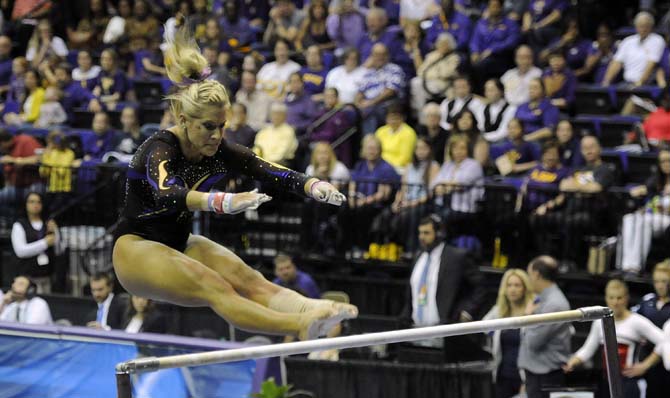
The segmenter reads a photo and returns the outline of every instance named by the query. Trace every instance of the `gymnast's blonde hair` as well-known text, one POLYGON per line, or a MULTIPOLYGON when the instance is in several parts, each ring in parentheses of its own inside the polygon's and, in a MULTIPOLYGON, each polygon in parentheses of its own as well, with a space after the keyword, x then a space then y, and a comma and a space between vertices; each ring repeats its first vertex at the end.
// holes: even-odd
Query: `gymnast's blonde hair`
POLYGON ((170 109, 175 119, 182 113, 191 118, 201 118, 205 107, 215 107, 222 108, 228 111, 230 107, 230 100, 226 88, 216 80, 205 80, 211 72, 210 67, 207 61, 201 53, 198 45, 187 28, 188 24, 183 24, 181 28, 176 31, 173 38, 167 38, 167 47, 164 52, 164 61, 168 78, 180 88, 177 92, 166 96, 170 103, 170 109))

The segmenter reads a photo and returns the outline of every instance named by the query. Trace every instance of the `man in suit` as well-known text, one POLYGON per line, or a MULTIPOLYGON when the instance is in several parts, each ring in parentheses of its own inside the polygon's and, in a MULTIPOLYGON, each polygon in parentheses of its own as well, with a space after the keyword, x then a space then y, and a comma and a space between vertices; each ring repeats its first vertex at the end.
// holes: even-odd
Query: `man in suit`
POLYGON ((119 329, 123 326, 124 314, 126 307, 126 303, 123 297, 113 294, 114 282, 111 275, 105 272, 101 272, 93 275, 90 280, 90 286, 92 295, 97 304, 97 308, 89 313, 86 318, 87 322, 85 326, 93 328, 108 330, 115 329, 119 329))

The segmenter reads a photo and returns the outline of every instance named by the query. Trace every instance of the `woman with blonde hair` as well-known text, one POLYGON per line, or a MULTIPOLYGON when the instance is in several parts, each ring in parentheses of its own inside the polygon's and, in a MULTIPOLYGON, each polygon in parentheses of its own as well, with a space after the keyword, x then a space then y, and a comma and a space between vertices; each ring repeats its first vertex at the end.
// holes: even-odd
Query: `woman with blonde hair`
POLYGON ((167 75, 180 89, 167 97, 177 125, 151 135, 138 149, 129 166, 125 206, 118 224, 113 255, 113 264, 119 281, 131 294, 184 306, 208 306, 238 328, 282 335, 295 335, 304 340, 324 335, 340 320, 357 316, 356 306, 324 300, 312 300, 271 283, 228 249, 204 237, 191 234, 192 211, 210 211, 219 214, 235 214, 258 207, 272 198, 256 191, 238 193, 210 192, 215 183, 229 176, 245 175, 284 190, 289 190, 322 202, 338 205, 347 199, 330 184, 265 161, 242 146, 227 143, 223 139, 223 131, 229 114, 230 102, 227 90, 219 82, 206 79, 212 71, 187 29, 181 29, 166 43, 165 60, 167 75))
MULTIPOLYGON (((522 384, 517 366, 517 361, 520 342, 520 329, 511 329, 509 330, 500 330, 493 332, 491 340, 491 350, 496 366, 493 371, 493 376, 496 387, 495 398, 506 398, 518 395, 522 384)), ((488 320, 525 315, 526 306, 533 301, 534 297, 527 273, 521 269, 509 269, 504 274, 501 281, 496 303, 483 319, 488 320)))
POLYGON ((305 174, 316 177, 320 179, 329 180, 336 186, 340 186, 350 178, 350 173, 346 166, 338 160, 333 149, 329 143, 321 141, 316 143, 313 147, 309 166, 307 168, 305 174))

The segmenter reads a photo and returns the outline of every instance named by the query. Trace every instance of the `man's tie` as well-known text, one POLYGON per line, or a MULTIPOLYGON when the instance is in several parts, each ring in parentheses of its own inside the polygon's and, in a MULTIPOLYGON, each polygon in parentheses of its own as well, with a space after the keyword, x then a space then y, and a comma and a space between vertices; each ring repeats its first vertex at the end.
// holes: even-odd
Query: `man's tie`
POLYGON ((104 304, 100 303, 99 305, 98 303, 98 308, 97 312, 96 321, 98 324, 102 324, 104 308, 104 304))
POLYGON ((423 323, 424 308, 427 304, 427 288, 428 290, 427 282, 428 272, 430 268, 430 252, 427 252, 426 260, 424 261, 424 265, 419 283, 418 303, 417 308, 417 317, 420 323, 423 323))

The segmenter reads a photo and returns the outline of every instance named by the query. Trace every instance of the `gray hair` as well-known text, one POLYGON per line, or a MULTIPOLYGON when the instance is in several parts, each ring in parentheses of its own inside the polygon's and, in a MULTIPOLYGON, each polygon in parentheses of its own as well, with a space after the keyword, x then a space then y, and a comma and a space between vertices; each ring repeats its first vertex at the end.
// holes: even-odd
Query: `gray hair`
POLYGON ((447 32, 443 32, 438 35, 438 36, 436 40, 436 44, 439 42, 447 40, 451 50, 455 50, 457 46, 456 40, 454 39, 453 35, 447 32))
POLYGON ((654 16, 650 13, 646 11, 642 11, 638 13, 637 13, 634 19, 634 25, 636 26, 641 23, 645 20, 649 22, 653 27, 655 23, 655 21, 654 16))
POLYGON ((440 106, 436 103, 432 102, 428 102, 422 109, 422 115, 423 113, 424 117, 432 114, 442 115, 441 114, 440 106))
POLYGON ((287 107, 284 103, 280 102, 273 102, 270 107, 270 112, 280 112, 285 114, 287 111, 287 107))

